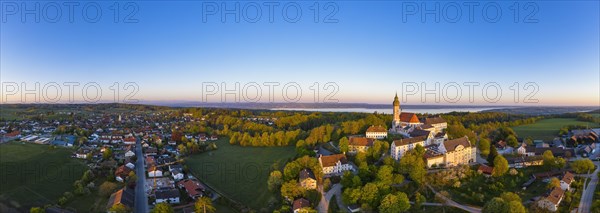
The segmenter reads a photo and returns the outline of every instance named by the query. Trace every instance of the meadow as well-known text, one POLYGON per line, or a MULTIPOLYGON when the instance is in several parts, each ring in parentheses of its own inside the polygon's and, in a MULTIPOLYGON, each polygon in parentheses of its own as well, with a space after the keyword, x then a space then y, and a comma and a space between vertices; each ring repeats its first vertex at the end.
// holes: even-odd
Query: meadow
POLYGON ((256 210, 266 207, 269 202, 275 196, 267 188, 267 181, 271 167, 276 162, 280 168, 290 159, 296 155, 294 147, 290 146, 286 147, 244 147, 237 145, 230 145, 227 138, 222 138, 216 142, 218 149, 214 151, 202 153, 190 156, 186 160, 186 164, 196 177, 221 193, 232 199, 240 202, 256 210))
POLYGON ((558 133, 561 128, 568 125, 588 125, 591 129, 600 126, 590 122, 578 121, 574 118, 552 118, 550 119, 544 119, 532 124, 518 126, 511 128, 516 132, 519 137, 523 138, 530 137, 535 140, 539 140, 550 141, 554 138, 558 136, 558 133))
POLYGON ((58 199, 66 191, 72 191, 74 181, 80 179, 87 167, 80 161, 70 157, 74 149, 62 148, 52 148, 51 146, 16 142, 9 143, 0 145, 0 178, 2 185, 0 188, 0 201, 11 206, 27 210, 32 206, 41 206, 51 203, 56 203, 58 199))

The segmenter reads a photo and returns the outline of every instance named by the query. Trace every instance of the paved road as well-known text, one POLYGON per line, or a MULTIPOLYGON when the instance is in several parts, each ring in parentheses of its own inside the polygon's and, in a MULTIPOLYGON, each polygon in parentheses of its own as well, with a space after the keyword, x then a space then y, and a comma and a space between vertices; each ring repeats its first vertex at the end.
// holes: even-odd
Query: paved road
POLYGON ((322 197, 317 209, 318 212, 328 212, 329 202, 330 202, 333 195, 336 195, 336 201, 334 202, 337 202, 340 209, 345 209, 345 205, 341 201, 341 193, 342 185, 340 184, 333 184, 330 189, 327 193, 323 194, 322 186, 319 186, 319 190, 322 194, 322 197))
POLYGON ((429 185, 427 185, 436 195, 441 197, 446 203, 446 205, 458 208, 464 210, 468 212, 475 213, 481 213, 481 208, 474 207, 470 206, 462 205, 446 197, 439 193, 429 185))
POLYGON ((593 163, 596 165, 596 169, 591 175, 591 180, 588 184, 587 186, 582 193, 581 200, 579 205, 578 212, 583 213, 591 212, 590 210, 591 204, 592 206, 593 200, 594 192, 599 180, 598 175, 599 170, 600 172, 600 162, 596 161, 593 163))
POLYGON ((139 138, 136 143, 136 154, 137 158, 136 167, 136 174, 138 178, 136 183, 135 204, 135 213, 145 213, 149 212, 148 205, 148 199, 146 195, 145 184, 146 186, 146 175, 144 163, 145 158, 142 152, 141 140, 140 142, 139 138))

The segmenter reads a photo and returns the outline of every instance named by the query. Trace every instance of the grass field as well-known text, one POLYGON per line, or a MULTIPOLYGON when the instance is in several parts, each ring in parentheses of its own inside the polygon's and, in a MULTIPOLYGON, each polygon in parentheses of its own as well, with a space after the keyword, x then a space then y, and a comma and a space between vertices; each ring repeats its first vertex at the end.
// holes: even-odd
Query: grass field
POLYGON ((28 210, 30 206, 40 206, 50 203, 56 203, 59 197, 66 191, 71 191, 73 182, 81 177, 86 168, 84 164, 76 159, 71 158, 72 149, 62 148, 51 149, 49 145, 23 144, 16 142, 9 143, 0 145, 0 182, 2 186, 0 188, 0 200, 14 207, 28 210))
POLYGON ((194 155, 186 159, 186 164, 193 172, 197 177, 225 195, 248 206, 257 210, 267 206, 269 200, 273 195, 267 190, 267 180, 269 173, 269 169, 273 163, 279 162, 279 166, 283 166, 287 160, 295 156, 295 147, 243 147, 236 145, 230 145, 227 139, 221 139, 217 142, 218 150, 210 152, 194 155))
POLYGON ((523 138, 530 137, 535 140, 542 139, 540 140, 551 141, 555 137, 556 137, 561 127, 569 125, 589 125, 590 128, 598 127, 598 124, 588 122, 578 121, 573 118, 553 118, 551 119, 544 119, 532 124, 525 125, 513 127, 513 129, 517 134, 518 136, 523 138))

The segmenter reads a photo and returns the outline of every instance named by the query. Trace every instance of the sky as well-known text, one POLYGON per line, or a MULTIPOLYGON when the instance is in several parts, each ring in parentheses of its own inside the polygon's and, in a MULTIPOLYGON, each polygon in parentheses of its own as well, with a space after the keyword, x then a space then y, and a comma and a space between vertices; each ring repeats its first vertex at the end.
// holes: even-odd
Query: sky
POLYGON ((3 103, 40 102, 174 102, 188 101, 219 102, 327 102, 388 104, 397 92, 403 104, 546 105, 575 105, 600 106, 600 6, 598 1, 549 1, 528 3, 520 1, 455 2, 443 1, 341 1, 337 2, 315 1, 269 2, 261 1, 158 1, 128 2, 103 0, 73 3, 50 1, 1 2, 0 49, 0 76, 3 103))

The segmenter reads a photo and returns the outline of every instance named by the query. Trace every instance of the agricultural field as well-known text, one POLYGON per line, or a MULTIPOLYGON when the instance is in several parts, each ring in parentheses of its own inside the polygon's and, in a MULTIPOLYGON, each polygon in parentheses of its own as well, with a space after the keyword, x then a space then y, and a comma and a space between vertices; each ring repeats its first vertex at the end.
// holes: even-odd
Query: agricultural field
POLYGON ((0 145, 0 169, 2 172, 0 176, 0 180, 2 184, 0 188, 0 202, 10 206, 26 210, 31 206, 42 206, 45 204, 56 203, 59 197, 66 191, 71 191, 73 182, 79 179, 87 168, 82 162, 71 157, 73 150, 66 148, 52 148, 51 146, 25 143, 15 142, 0 145))
POLYGON ((267 204, 274 195, 267 188, 267 181, 271 167, 275 162, 281 167, 290 159, 295 156, 295 148, 291 146, 285 147, 244 147, 237 145, 230 145, 227 138, 222 138, 216 142, 218 149, 214 151, 194 155, 186 159, 186 164, 196 177, 208 184, 211 187, 231 198, 257 210, 267 206, 267 204))
POLYGON ((530 137, 535 140, 539 140, 550 141, 557 136, 560 129, 561 128, 568 125, 587 125, 591 128, 597 127, 600 125, 589 122, 579 121, 573 118, 552 118, 550 119, 544 119, 537 122, 533 124, 524 125, 513 127, 513 129, 517 134, 518 136, 523 138, 530 137))

